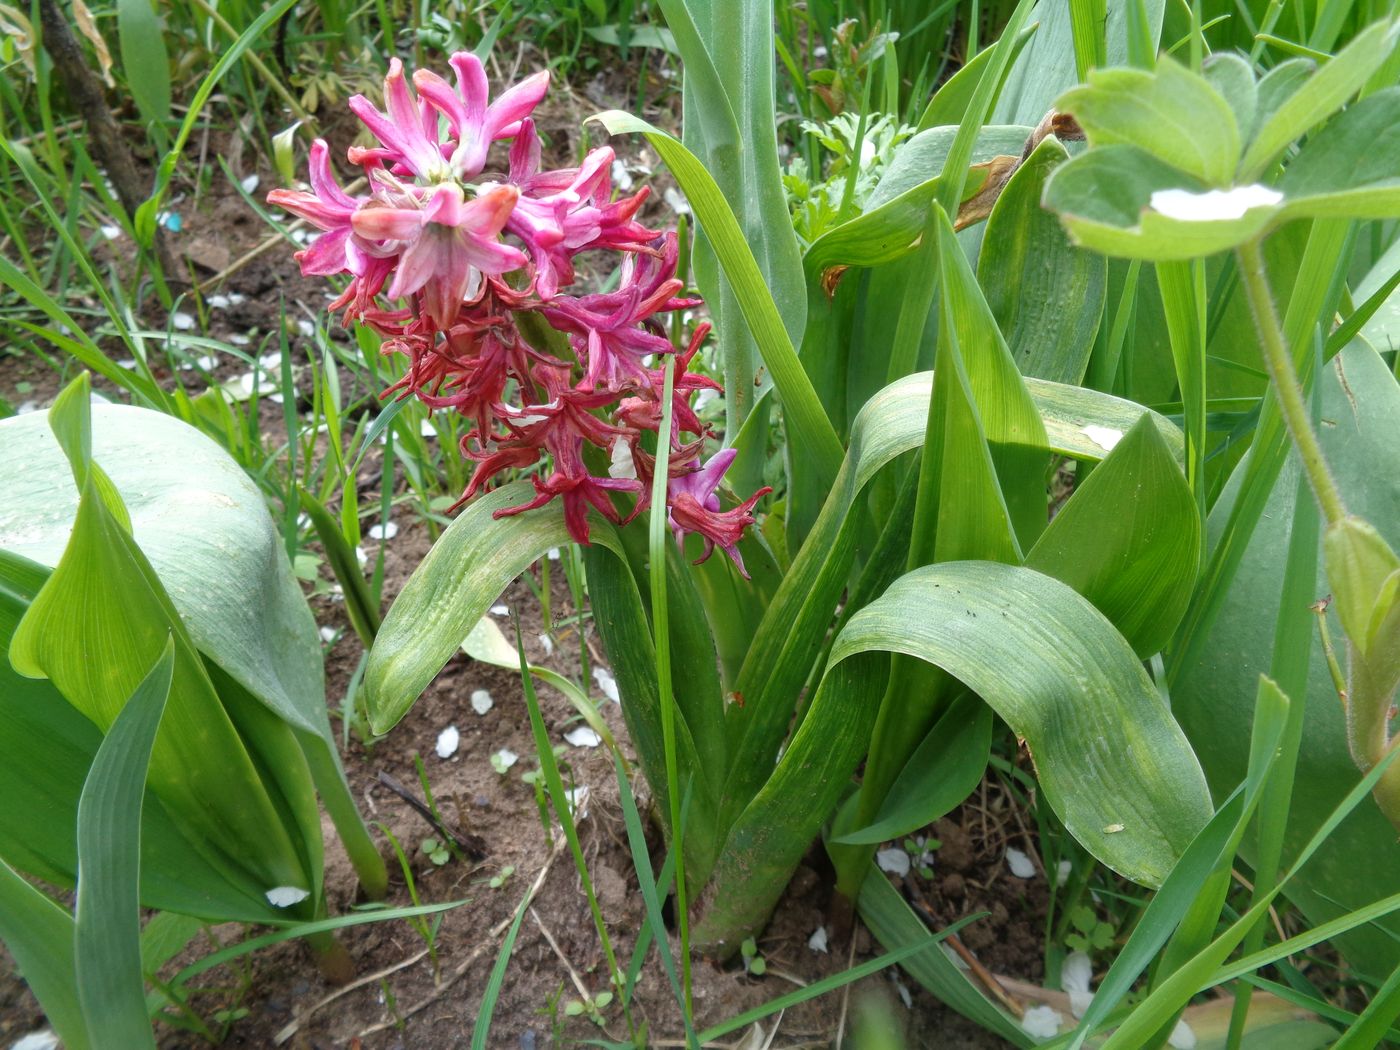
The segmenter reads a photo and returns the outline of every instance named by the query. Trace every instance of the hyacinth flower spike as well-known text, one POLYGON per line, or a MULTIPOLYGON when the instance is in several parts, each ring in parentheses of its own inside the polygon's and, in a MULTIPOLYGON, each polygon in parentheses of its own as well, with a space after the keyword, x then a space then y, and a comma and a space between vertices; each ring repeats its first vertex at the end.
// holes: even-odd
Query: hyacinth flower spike
POLYGON ((549 88, 549 72, 541 71, 503 93, 494 103, 487 105, 489 86, 482 63, 474 54, 464 52, 453 55, 450 62, 457 74, 456 91, 441 77, 426 69, 414 73, 414 87, 444 116, 456 144, 447 163, 458 179, 472 179, 484 169, 491 143, 516 136, 524 119, 533 111, 549 88))
POLYGON ((737 455, 736 449, 726 448, 715 454, 703 467, 689 474, 670 478, 668 482, 669 522, 678 545, 682 547, 685 533, 699 533, 704 540, 704 553, 694 564, 700 564, 709 558, 716 545, 724 550, 744 577, 749 578, 737 546, 747 528, 756 522, 752 511, 758 500, 771 491, 771 487, 765 487, 731 510, 722 512, 717 489, 725 473, 737 455))
POLYGON ((403 169, 402 174, 410 174, 434 183, 452 178, 452 167, 444 157, 437 131, 438 118, 435 111, 427 105, 415 100, 408 86, 401 61, 393 57, 384 84, 384 96, 387 113, 381 112, 362 94, 349 99, 349 107, 382 144, 382 148, 367 150, 351 148, 349 156, 352 163, 388 162, 389 166, 403 169))

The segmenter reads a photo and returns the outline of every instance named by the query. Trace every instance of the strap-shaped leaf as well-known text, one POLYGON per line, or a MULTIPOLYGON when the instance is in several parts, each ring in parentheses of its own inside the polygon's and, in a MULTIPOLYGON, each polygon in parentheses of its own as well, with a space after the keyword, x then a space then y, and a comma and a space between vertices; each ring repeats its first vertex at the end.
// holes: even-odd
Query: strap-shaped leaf
POLYGON ((1135 881, 1156 887, 1213 812, 1205 779, 1187 741, 1127 643, 1096 609, 1066 585, 1029 569, 986 562, 957 562, 929 566, 909 573, 852 618, 833 645, 831 664, 874 650, 912 655, 945 669, 979 695, 1027 742, 1046 798, 1072 834, 1103 863, 1135 881))
POLYGON ((78 884, 75 935, 75 970, 79 997, 94 1044, 155 1048, 145 1000, 140 941, 141 923, 139 892, 140 834, 146 773, 158 727, 169 697, 174 666, 173 638, 128 700, 98 750, 79 802, 77 828, 80 877, 78 884))

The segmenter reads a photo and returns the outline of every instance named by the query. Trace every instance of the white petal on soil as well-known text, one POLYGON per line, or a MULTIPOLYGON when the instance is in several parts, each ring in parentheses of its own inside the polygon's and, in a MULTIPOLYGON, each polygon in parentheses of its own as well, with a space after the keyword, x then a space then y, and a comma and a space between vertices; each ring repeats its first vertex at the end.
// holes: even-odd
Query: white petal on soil
POLYGON ((507 606, 498 604, 490 607, 489 611, 491 615, 500 616, 508 616, 510 611, 507 606))
POLYGON ((58 1050, 60 1043, 57 1034, 47 1028, 27 1034, 12 1045, 10 1050, 58 1050))
POLYGON ((1176 1050, 1193 1050, 1197 1045, 1197 1037, 1185 1020, 1179 1020, 1168 1040, 1168 1045, 1176 1050))
POLYGON ((571 812, 580 820, 587 816, 587 808, 591 790, 585 785, 572 789, 566 789, 565 794, 567 804, 571 812))
POLYGON ((1063 1018, 1059 1012, 1048 1006, 1041 1005, 1028 1008, 1021 1020, 1021 1027, 1026 1033, 1039 1038, 1052 1038, 1059 1033, 1063 1018))
POLYGON ((237 333, 229 336, 229 342, 234 345, 239 346, 246 346, 251 344, 251 338, 248 334, 237 333))
POLYGON ((623 161, 615 158, 611 166, 611 179, 619 191, 625 193, 632 187, 633 181, 632 177, 623 161))
POLYGON ((1255 184, 1223 190, 1211 190, 1201 193, 1180 189, 1157 190, 1151 196, 1149 204, 1153 210, 1168 218, 1184 221, 1209 221, 1241 219, 1250 209, 1275 205, 1283 201, 1283 194, 1269 187, 1255 184))
POLYGON ((560 560, 561 554, 560 549, 556 547, 557 548, 551 548, 547 553, 547 558, 551 561, 556 561, 560 560))
POLYGON ((313 324, 309 320, 303 319, 298 319, 296 324, 299 334, 305 337, 311 337, 314 333, 315 329, 313 324))
POLYGON ((906 1008, 912 1010, 912 997, 908 987, 896 978, 894 978, 894 982, 897 993, 906 1008))
POLYGON ((828 935, 825 926, 820 926, 809 936, 808 946, 811 951, 815 953, 828 953, 828 935))
POLYGON ((121 236, 122 231, 119 226, 112 224, 105 224, 100 227, 100 231, 104 238, 108 240, 115 240, 121 236))
POLYGON ((554 650, 554 643, 552 638, 547 634, 542 633, 537 636, 539 643, 545 652, 546 656, 552 655, 554 650))
POLYGON ((494 705, 493 699, 490 693, 484 689, 478 689, 473 691, 470 697, 470 703, 473 710, 479 715, 483 715, 490 711, 494 705))
POLYGON ((670 187, 665 190, 663 197, 667 205, 678 215, 689 215, 691 210, 689 204, 675 187, 670 187))
POLYGON ((397 524, 391 521, 383 524, 376 523, 367 530, 367 535, 374 540, 385 540, 392 539, 397 535, 399 530, 397 524))
POLYGON ((1091 988, 1093 967, 1090 957, 1084 952, 1076 951, 1069 954, 1062 965, 1061 978, 1061 987, 1068 994, 1072 1013, 1077 1018, 1082 1017, 1092 1002, 1094 994, 1091 988))
POLYGON ((426 418, 420 422, 420 434, 423 438, 434 439, 438 438, 438 432, 431 419, 426 418))
POLYGON ((127 369, 134 369, 137 363, 134 358, 125 358, 117 361, 119 367, 127 369))
POLYGON ((607 699, 620 704, 620 696, 615 678, 607 668, 596 666, 591 673, 599 689, 607 699))
POLYGON ((298 887, 288 886, 279 886, 265 892, 265 897, 274 907, 285 908, 296 904, 310 897, 309 891, 298 887))
POLYGON ((172 326, 176 329, 182 331, 189 331, 194 329, 196 325, 196 320, 191 314, 181 311, 177 311, 172 315, 171 320, 172 326))
POLYGON ((1016 878, 1029 879, 1034 877, 1036 873, 1036 867, 1026 853, 1012 847, 1007 847, 1005 855, 1009 869, 1016 878))
POLYGON ((230 302, 235 305, 240 304, 246 300, 247 296, 241 293, 230 293, 229 298, 230 302))
POLYGON ((1073 869, 1072 862, 1066 859, 1060 861, 1057 867, 1057 885, 1064 886, 1070 877, 1073 869))
POLYGON ((900 876, 905 876, 909 873, 911 864, 908 853, 901 848, 888 848, 877 851, 876 858, 877 863, 882 871, 900 876))
POLYGON ((450 725, 439 733, 436 743, 436 752, 440 758, 445 759, 450 758, 458 750, 460 739, 460 733, 455 725, 450 725))
POLYGON ((323 642, 329 644, 335 639, 337 632, 335 628, 327 626, 320 626, 319 631, 320 637, 323 642))
POLYGON ((361 570, 367 566, 369 560, 369 556, 362 546, 355 546, 354 553, 361 570))
POLYGON ((206 304, 212 309, 225 309, 230 305, 230 301, 228 297, 222 294, 210 295, 206 300, 206 304))
POLYGON ((507 748, 503 748, 492 755, 493 765, 503 771, 512 767, 518 760, 518 755, 507 748))
POLYGON ((254 173, 243 178, 240 182, 240 186, 246 194, 250 194, 254 193, 258 187, 260 180, 258 175, 254 173))
POLYGON ((601 742, 601 737, 589 726, 579 726, 564 735, 564 740, 572 746, 592 748, 597 747, 601 742))
POLYGON ((1106 451, 1111 451, 1124 436, 1122 431, 1114 428, 1109 428, 1091 424, 1082 428, 1082 433, 1106 451))

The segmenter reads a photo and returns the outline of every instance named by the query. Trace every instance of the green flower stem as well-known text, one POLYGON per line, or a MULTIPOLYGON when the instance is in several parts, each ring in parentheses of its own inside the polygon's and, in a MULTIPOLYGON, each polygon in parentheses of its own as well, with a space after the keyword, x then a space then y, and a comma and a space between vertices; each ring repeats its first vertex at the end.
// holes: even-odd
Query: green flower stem
POLYGON ((1261 237, 1244 243, 1238 250, 1240 268, 1251 310, 1260 339, 1263 361, 1286 424, 1318 503, 1329 526, 1339 523, 1347 514, 1339 491, 1326 465, 1319 442, 1313 430, 1293 362, 1286 345, 1267 278, 1261 237))

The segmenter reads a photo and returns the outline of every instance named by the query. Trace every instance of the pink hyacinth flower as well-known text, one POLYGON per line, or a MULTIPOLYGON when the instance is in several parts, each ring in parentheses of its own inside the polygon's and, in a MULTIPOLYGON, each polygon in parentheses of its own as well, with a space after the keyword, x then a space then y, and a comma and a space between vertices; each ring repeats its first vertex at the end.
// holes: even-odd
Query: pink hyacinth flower
POLYGON ((401 242, 403 247, 388 295, 392 298, 404 298, 422 289, 425 311, 440 329, 449 328, 463 302, 475 301, 481 294, 483 274, 495 275, 517 269, 527 262, 522 252, 498 240, 518 197, 518 191, 509 186, 497 187, 470 201, 456 183, 445 183, 434 187, 425 200, 405 193, 400 207, 376 197, 353 215, 354 232, 368 239, 401 242))
POLYGON ((352 234, 351 218, 363 200, 350 197, 337 183, 330 169, 328 145, 318 138, 311 147, 309 159, 309 176, 313 193, 276 188, 268 194, 268 202, 299 216, 324 232, 311 246, 295 255, 304 275, 326 276, 339 274, 351 268, 347 254, 347 243, 352 234))
POLYGON ((668 479, 669 522, 678 546, 683 546, 684 535, 689 532, 700 534, 704 540, 704 552, 695 565, 707 560, 716 546, 722 547, 744 577, 749 578, 737 546, 746 529, 755 522, 752 510, 757 501, 772 490, 765 486, 738 506, 728 511, 722 511, 717 491, 724 474, 737 456, 736 449, 727 448, 717 452, 700 470, 668 479))
POLYGON ((488 105, 489 86, 483 66, 477 56, 469 52, 458 52, 448 60, 456 72, 457 86, 455 90, 440 76, 428 70, 417 70, 413 79, 420 96, 432 104, 444 117, 456 142, 448 160, 452 172, 458 179, 472 179, 484 169, 491 142, 513 137, 547 91, 550 75, 546 70, 535 74, 504 92, 495 102, 488 105))
POLYGON ((424 100, 415 100, 409 89, 401 61, 393 57, 384 84, 384 95, 387 113, 381 112, 362 94, 350 98, 348 105, 382 144, 382 148, 368 150, 351 148, 348 155, 352 163, 388 162, 391 167, 400 166, 410 173, 433 183, 452 177, 451 165, 444 158, 442 145, 438 139, 438 113, 424 100))

